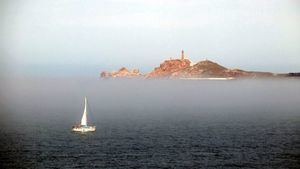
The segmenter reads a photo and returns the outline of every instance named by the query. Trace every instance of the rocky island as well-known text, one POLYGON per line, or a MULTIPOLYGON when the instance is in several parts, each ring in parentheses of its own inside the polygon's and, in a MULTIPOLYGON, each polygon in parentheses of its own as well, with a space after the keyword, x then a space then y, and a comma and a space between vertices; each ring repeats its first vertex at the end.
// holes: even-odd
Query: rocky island
POLYGON ((110 72, 106 72, 106 71, 101 72, 101 77, 105 78, 114 77, 112 78, 119 77, 137 77, 142 76, 139 71, 138 69, 134 69, 131 71, 124 67, 123 67, 117 71, 110 72))
POLYGON ((120 71, 106 72, 107 71, 102 72, 100 76, 103 78, 113 78, 117 77, 120 78, 124 78, 141 77, 146 79, 157 78, 169 78, 192 79, 224 79, 247 78, 261 78, 284 77, 292 77, 300 75, 296 73, 284 74, 276 74, 269 72, 246 71, 239 69, 229 69, 216 63, 212 61, 208 60, 201 61, 195 64, 192 63, 185 55, 183 50, 182 50, 180 58, 176 59, 172 59, 166 60, 157 67, 152 71, 146 74, 142 75, 138 69, 133 69, 135 70, 130 71, 124 67, 119 70, 120 71))

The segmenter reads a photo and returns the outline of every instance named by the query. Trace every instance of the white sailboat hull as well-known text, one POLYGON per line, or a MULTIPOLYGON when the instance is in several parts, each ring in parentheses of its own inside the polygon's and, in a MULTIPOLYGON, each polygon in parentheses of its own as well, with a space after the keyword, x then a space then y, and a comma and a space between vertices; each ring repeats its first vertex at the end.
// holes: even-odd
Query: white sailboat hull
POLYGON ((92 132, 96 130, 96 126, 91 125, 90 127, 87 123, 87 99, 85 96, 85 101, 83 114, 81 119, 81 123, 78 125, 76 125, 72 127, 72 131, 79 132, 92 132))
POLYGON ((73 126, 72 131, 79 132, 92 132, 96 130, 96 126, 84 126, 78 125, 80 126, 73 126))

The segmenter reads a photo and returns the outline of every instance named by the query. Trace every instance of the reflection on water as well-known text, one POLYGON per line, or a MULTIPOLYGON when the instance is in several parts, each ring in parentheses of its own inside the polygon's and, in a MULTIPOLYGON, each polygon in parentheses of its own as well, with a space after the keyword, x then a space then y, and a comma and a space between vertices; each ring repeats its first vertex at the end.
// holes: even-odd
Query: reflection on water
POLYGON ((300 80, 243 80, 221 81, 153 80, 105 80, 81 78, 82 79, 41 78, 39 79, 24 79, 4 80, 0 88, 1 121, 1 161, 6 160, 1 165, 8 167, 53 168, 97 167, 104 168, 158 168, 162 167, 173 168, 213 168, 217 167, 232 168, 244 167, 267 168, 297 168, 299 164, 300 136, 300 80), (71 126, 80 120, 82 113, 84 96, 89 97, 90 119, 97 127, 96 133, 76 134, 71 132, 71 126))

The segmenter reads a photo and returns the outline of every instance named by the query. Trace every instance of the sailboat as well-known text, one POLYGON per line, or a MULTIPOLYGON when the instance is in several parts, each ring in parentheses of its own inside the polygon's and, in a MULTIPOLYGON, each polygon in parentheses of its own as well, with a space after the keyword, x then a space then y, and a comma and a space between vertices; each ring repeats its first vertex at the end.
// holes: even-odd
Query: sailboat
POLYGON ((87 99, 85 96, 84 102, 85 102, 83 114, 81 119, 81 123, 72 127, 72 131, 79 132, 87 132, 94 131, 96 130, 96 126, 92 125, 89 126, 87 123, 87 113, 88 115, 87 108, 87 99))

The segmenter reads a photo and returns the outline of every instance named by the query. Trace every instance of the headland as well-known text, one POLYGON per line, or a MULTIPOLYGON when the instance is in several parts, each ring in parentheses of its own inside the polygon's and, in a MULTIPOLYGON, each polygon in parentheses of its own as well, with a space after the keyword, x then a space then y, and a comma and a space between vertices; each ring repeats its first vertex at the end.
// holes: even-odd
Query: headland
POLYGON ((300 73, 284 73, 280 74, 269 72, 252 71, 248 71, 240 69, 230 69, 223 66, 215 62, 209 60, 205 60, 197 62, 196 64, 192 64, 191 60, 186 56, 182 49, 180 58, 174 59, 171 58, 162 62, 159 66, 154 68, 151 72, 145 74, 141 74, 138 69, 128 70, 127 68, 123 67, 117 71, 108 72, 106 71, 101 72, 100 76, 103 78, 133 78, 156 79, 166 78, 175 79, 198 80, 230 80, 240 78, 271 78, 294 77, 300 77, 300 73))

